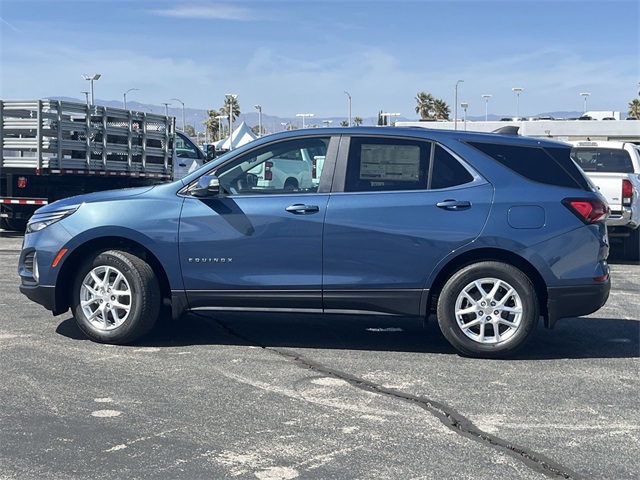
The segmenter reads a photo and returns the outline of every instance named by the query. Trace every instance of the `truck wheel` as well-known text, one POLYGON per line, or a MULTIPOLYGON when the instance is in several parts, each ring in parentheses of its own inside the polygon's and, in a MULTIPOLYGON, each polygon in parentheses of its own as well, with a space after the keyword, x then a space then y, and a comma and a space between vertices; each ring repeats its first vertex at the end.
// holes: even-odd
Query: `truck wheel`
POLYGON ((631 235, 623 239, 623 254, 626 259, 632 261, 636 261, 640 260, 640 227, 630 231, 631 235))
POLYGON ((1 227, 6 230, 20 232, 24 233, 27 225, 27 221, 22 219, 2 218, 3 221, 1 227))
POLYGON ((469 265, 456 272, 445 284, 438 300, 437 315, 439 326, 446 339, 463 355, 481 358, 500 358, 511 354, 523 345, 533 331, 539 316, 539 307, 535 288, 527 276, 520 270, 508 264, 491 261, 486 261, 469 265))
POLYGON ((80 329, 91 339, 98 342, 114 344, 124 344, 132 342, 147 333, 153 326, 158 316, 160 308, 160 291, 158 282, 150 266, 140 258, 128 252, 113 250, 102 252, 91 258, 81 267, 74 283, 72 295, 72 307, 76 321, 80 329))

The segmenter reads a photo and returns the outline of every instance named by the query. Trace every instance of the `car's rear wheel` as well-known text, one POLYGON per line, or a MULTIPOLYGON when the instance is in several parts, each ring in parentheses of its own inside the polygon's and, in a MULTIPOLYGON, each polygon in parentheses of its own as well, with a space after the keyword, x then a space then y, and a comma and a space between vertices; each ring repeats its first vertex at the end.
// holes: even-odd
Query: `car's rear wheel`
POLYGON ((523 345, 533 331, 539 316, 539 306, 535 289, 529 278, 520 270, 510 265, 500 262, 486 261, 468 265, 457 272, 446 282, 438 299, 437 310, 438 323, 443 334, 452 345, 463 355, 486 358, 499 358, 511 354, 523 345))
POLYGON ((114 344, 124 344, 132 342, 147 333, 153 326, 159 314, 160 306, 160 291, 158 282, 151 268, 145 261, 129 252, 110 250, 98 254, 88 260, 79 271, 74 283, 72 295, 73 312, 79 327, 88 337, 95 341, 114 344))

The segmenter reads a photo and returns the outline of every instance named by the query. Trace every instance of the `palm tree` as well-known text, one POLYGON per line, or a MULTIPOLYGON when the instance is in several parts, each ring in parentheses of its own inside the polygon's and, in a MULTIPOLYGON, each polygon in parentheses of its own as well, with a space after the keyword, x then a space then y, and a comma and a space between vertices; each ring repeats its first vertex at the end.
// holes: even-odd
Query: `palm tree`
POLYGON ((629 104, 629 108, 628 115, 633 117, 638 118, 640 117, 640 99, 636 99, 638 98, 632 100, 629 104))
POLYGON ((354 118, 354 124, 355 126, 359 126, 362 125, 363 121, 363 119, 362 118, 357 116, 357 117, 354 118))
POLYGON ((225 96, 225 100, 223 105, 220 109, 220 115, 227 115, 231 114, 231 124, 233 124, 237 118, 241 113, 239 104, 236 97, 230 96, 225 96))
POLYGON ((218 111, 214 109, 208 111, 208 118, 203 122, 208 138, 213 139, 217 138, 220 124, 218 119, 216 117, 220 115, 218 111))
POLYGON ((446 102, 442 99, 436 99, 433 104, 433 114, 436 119, 441 120, 449 120, 450 108, 446 102))
POLYGON ((419 92, 415 98, 417 105, 414 111, 423 119, 432 118, 432 111, 433 113, 435 98, 429 93, 419 92))
POLYGON ((342 127, 346 127, 350 125, 349 124, 348 120, 344 120, 340 122, 340 124, 342 127))

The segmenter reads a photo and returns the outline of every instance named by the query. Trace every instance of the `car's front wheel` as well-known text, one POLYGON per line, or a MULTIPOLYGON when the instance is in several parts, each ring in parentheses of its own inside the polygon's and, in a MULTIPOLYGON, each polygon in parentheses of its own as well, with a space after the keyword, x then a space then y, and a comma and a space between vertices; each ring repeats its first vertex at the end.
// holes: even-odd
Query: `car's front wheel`
POLYGON ((539 306, 535 289, 529 278, 521 271, 511 265, 500 262, 486 261, 469 265, 456 272, 445 284, 439 297, 437 307, 437 316, 440 329, 448 341, 462 354, 475 357, 488 358, 500 358, 511 354, 521 347, 533 331, 539 316, 539 306))
POLYGON ((160 307, 160 289, 152 269, 145 261, 129 252, 114 250, 109 250, 98 254, 86 261, 79 271, 74 283, 72 295, 72 307, 79 328, 92 340, 104 343, 119 344, 130 343, 147 333, 153 326, 158 316, 160 307))

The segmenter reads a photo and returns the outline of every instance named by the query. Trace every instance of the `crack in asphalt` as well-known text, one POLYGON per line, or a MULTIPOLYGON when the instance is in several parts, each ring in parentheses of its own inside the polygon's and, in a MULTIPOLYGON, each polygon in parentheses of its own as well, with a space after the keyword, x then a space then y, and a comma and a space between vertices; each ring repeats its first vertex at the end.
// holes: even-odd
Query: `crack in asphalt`
POLYGON ((245 337, 217 319, 202 315, 198 315, 208 320, 212 320, 231 335, 253 346, 257 346, 292 361, 300 367, 328 376, 345 381, 355 387, 370 392, 395 398, 399 400, 417 405, 438 418, 446 427, 459 434, 484 445, 507 454, 523 462, 526 466, 551 478, 573 480, 587 480, 584 476, 536 452, 488 433, 475 426, 471 421, 451 407, 436 401, 390 388, 324 365, 307 358, 297 352, 286 349, 266 346, 245 337))

